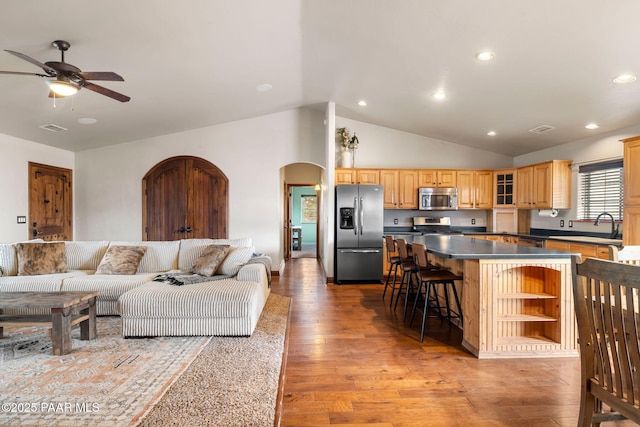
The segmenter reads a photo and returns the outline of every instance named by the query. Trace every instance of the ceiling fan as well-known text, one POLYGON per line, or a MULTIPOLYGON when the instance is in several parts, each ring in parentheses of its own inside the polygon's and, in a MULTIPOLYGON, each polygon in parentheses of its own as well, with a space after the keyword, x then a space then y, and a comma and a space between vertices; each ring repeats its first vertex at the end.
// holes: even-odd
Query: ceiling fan
POLYGON ((24 54, 10 50, 5 51, 33 64, 43 69, 46 74, 24 72, 4 71, 0 71, 0 74, 27 75, 33 75, 46 78, 50 89, 50 97, 63 97, 73 95, 81 88, 85 88, 106 96, 121 102, 126 102, 130 100, 130 97, 90 82, 88 80, 115 81, 125 81, 122 77, 116 73, 112 72, 83 72, 78 68, 64 61, 65 52, 69 49, 70 43, 63 40, 56 40, 51 44, 61 52, 61 62, 51 61, 42 63, 24 54))

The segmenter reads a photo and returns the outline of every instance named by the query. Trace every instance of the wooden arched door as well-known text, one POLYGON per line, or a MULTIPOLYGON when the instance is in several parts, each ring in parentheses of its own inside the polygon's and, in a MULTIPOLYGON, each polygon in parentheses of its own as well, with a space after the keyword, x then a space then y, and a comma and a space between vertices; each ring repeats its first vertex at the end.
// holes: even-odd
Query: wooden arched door
POLYGON ((228 218, 228 179, 217 167, 204 159, 188 156, 180 156, 167 159, 154 166, 145 176, 142 181, 143 195, 143 240, 174 240, 188 238, 227 238, 228 218))

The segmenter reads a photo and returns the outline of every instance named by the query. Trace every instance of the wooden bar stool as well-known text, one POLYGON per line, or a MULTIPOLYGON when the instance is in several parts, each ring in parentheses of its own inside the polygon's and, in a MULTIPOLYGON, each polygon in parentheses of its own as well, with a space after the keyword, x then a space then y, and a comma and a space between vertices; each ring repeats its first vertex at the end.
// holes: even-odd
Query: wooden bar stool
MULTIPOLYGON (((418 268, 414 261, 413 256, 409 254, 409 249, 406 240, 399 237, 396 242, 400 259, 401 260, 399 265, 402 273, 395 301, 394 310, 397 308, 397 305, 401 295, 404 295, 405 301, 405 311, 403 317, 406 317, 406 309, 408 296, 413 289, 413 282, 412 278, 415 277, 417 283, 417 276, 418 268), (405 277, 407 282, 405 287, 405 277)), ((391 303, 393 303, 393 294, 396 289, 392 289, 391 303)))
POLYGON ((396 281, 397 271, 401 263, 401 259, 397 252, 396 244, 392 236, 386 234, 385 239, 385 243, 387 254, 387 260, 389 264, 389 268, 385 285, 382 297, 383 301, 388 288, 390 284, 390 278, 393 273, 393 281, 391 286, 391 300, 393 300, 393 295, 396 289, 396 281))
POLYGON ((463 319, 462 309, 455 284, 455 282, 464 278, 449 271, 440 269, 434 270, 427 260, 426 248, 423 244, 413 243, 412 246, 415 259, 415 263, 419 269, 417 275, 419 284, 410 319, 409 327, 411 327, 418 305, 424 290, 424 303, 422 307, 422 313, 423 315, 420 338, 421 343, 423 341, 427 318, 430 307, 437 311, 438 316, 449 321, 456 318, 463 319), (449 298, 449 292, 448 287, 453 294, 456 305, 456 312, 451 308, 449 298), (439 286, 443 289, 445 304, 441 305, 437 287, 439 286), (446 317, 441 313, 446 311, 446 317))

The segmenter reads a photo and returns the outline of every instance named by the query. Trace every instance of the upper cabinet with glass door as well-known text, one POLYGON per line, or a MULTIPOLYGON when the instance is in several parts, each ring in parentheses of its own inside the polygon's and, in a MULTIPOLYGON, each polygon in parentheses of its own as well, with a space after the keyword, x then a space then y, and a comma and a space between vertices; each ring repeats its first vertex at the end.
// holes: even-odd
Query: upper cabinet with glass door
POLYGON ((516 207, 516 198, 515 194, 516 186, 516 169, 503 169, 494 171, 493 175, 494 185, 494 201, 493 206, 496 208, 516 207))

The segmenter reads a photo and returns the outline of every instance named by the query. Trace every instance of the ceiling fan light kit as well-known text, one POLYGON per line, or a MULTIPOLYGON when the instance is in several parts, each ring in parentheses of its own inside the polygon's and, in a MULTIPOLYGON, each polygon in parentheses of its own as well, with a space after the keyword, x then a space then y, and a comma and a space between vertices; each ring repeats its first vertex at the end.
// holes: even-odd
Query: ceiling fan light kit
POLYGON ((50 90, 60 97, 63 97, 75 95, 78 92, 80 87, 62 76, 58 76, 55 80, 47 80, 46 82, 50 90))
POLYGON ((82 87, 92 91, 111 98, 121 102, 128 102, 130 97, 114 91, 105 87, 97 85, 88 80, 117 81, 125 81, 122 77, 116 73, 112 72, 83 72, 77 67, 71 64, 65 62, 65 53, 70 47, 70 43, 63 40, 56 40, 51 44, 61 52, 61 61, 51 61, 43 63, 24 54, 18 52, 5 49, 5 51, 39 67, 46 73, 44 74, 7 71, 0 71, 0 74, 31 75, 47 78, 46 82, 50 90, 54 96, 64 97, 76 94, 82 87))

